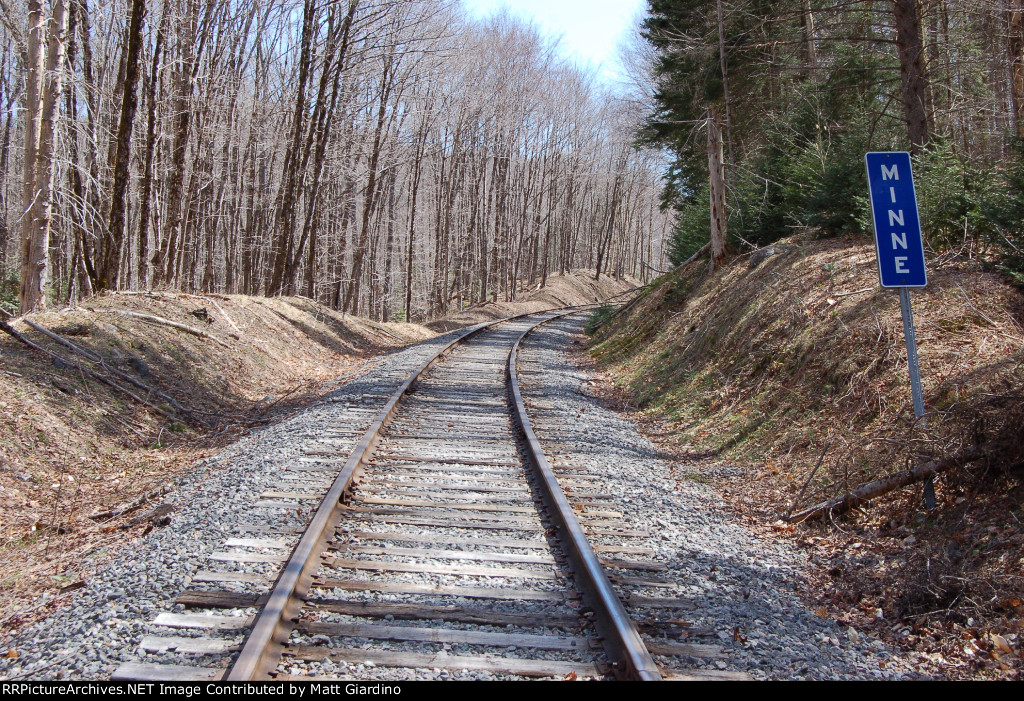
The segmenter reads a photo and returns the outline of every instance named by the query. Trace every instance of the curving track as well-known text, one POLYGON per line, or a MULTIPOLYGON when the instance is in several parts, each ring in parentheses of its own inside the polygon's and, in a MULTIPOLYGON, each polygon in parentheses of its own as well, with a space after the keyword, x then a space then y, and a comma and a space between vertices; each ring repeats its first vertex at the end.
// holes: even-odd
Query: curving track
MULTIPOLYGON (((143 641, 143 650, 195 655, 195 665, 126 664, 114 675, 119 679, 284 679, 331 675, 340 668, 347 678, 415 677, 415 670, 481 671, 498 678, 537 677, 660 679, 661 675, 584 533, 628 539, 632 533, 617 513, 592 506, 579 518, 573 513, 531 429, 516 377, 515 347, 532 328, 573 311, 529 315, 473 328, 407 379, 351 450, 320 450, 282 475, 282 490, 264 495, 263 507, 286 510, 327 490, 308 526, 301 534, 254 526, 253 538, 234 539, 229 545, 247 550, 237 561, 269 563, 266 575, 210 573, 177 601, 218 613, 178 614, 177 625, 205 631, 202 637, 154 636, 143 641)), ((613 559, 622 554, 606 544, 600 556, 613 559)), ((359 433, 339 426, 338 435, 359 433)))

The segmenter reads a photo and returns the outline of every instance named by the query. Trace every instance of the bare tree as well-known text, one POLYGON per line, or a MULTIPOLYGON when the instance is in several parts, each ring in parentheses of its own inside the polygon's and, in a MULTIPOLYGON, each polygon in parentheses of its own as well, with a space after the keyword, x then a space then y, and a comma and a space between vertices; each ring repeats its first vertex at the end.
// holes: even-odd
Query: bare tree
POLYGON ((128 36, 122 104, 116 139, 116 148, 113 167, 114 175, 109 217, 100 248, 96 280, 96 290, 110 289, 117 280, 119 274, 125 230, 125 213, 132 135, 137 105, 136 86, 138 80, 143 26, 146 10, 145 0, 132 0, 128 36))
POLYGON ((45 308, 45 287, 47 279, 54 180, 54 128, 62 85, 65 44, 68 20, 65 0, 54 0, 49 23, 44 18, 42 3, 37 0, 29 1, 27 120, 25 147, 25 186, 22 252, 21 314, 45 308), (42 57, 43 28, 47 23, 45 63, 42 57))
MULTIPOLYGON (((0 172, 20 157, 25 164, 23 238, 35 237, 35 270, 49 263, 69 302, 95 290, 160 287, 189 290, 306 295, 351 312, 382 318, 421 318, 490 299, 511 299, 551 273, 586 268, 612 274, 641 274, 654 246, 644 244, 651 221, 637 213, 657 210, 659 162, 631 148, 631 129, 612 120, 614 98, 597 87, 593 76, 571 65, 539 30, 505 13, 482 21, 469 20, 455 0, 242 0, 230 4, 201 0, 122 0, 90 6, 87 0, 64 0, 71 32, 65 58, 47 69, 44 0, 32 0, 28 31, 0 22, 0 47, 24 45, 19 65, 13 50, 2 55, 1 96, 24 107, 7 113, 1 137, 24 136, 9 161, 0 156, 0 172), (47 191, 47 149, 52 149, 54 120, 59 120, 64 175, 47 191), (30 64, 24 94, 11 92, 10 75, 30 64), (58 93, 62 73, 69 83, 63 101, 46 101, 58 93), (39 235, 53 228, 55 242, 40 248, 39 235)), ((40 296, 46 275, 29 276, 23 278, 40 296)))

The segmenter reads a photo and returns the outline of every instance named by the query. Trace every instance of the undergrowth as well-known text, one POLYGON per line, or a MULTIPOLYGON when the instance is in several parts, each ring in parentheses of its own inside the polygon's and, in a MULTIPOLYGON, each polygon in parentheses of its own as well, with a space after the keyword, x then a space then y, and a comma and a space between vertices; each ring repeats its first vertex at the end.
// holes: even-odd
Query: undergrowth
POLYGON ((0 267, 0 318, 6 318, 17 314, 19 307, 19 280, 17 271, 12 267, 0 267))
POLYGON ((593 335, 599 327, 605 323, 611 318, 615 311, 615 307, 606 304, 599 307, 593 311, 587 321, 585 329, 588 335, 593 335))

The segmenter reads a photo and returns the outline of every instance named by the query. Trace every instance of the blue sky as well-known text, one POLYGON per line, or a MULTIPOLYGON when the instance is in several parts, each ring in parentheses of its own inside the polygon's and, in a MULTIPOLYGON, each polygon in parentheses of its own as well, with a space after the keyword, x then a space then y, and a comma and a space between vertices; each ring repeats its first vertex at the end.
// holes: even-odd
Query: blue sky
POLYGON ((635 14, 646 7, 646 0, 463 0, 465 6, 478 17, 486 16, 502 6, 506 6, 512 13, 533 19, 550 35, 563 36, 562 45, 566 54, 574 57, 583 63, 589 62, 602 68, 600 75, 608 80, 614 79, 617 71, 616 49, 623 34, 628 29, 635 14))

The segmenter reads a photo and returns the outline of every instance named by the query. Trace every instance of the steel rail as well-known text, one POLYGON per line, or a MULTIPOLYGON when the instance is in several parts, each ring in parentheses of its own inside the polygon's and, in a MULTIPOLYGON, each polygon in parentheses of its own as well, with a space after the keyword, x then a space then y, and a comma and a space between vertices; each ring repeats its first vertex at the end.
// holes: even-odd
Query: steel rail
MULTIPOLYGON (((452 349, 472 337, 502 323, 559 310, 559 308, 526 313, 470 327, 439 351, 408 377, 390 399, 376 419, 363 435, 321 502, 311 521, 278 577, 267 603, 257 617, 244 642, 241 650, 224 677, 225 681, 250 681, 270 678, 278 665, 283 650, 301 610, 302 603, 321 563, 320 557, 333 530, 340 522, 341 512, 339 506, 343 496, 350 487, 357 470, 370 458, 384 428, 390 421, 400 401, 416 381, 436 362, 452 349)), ((580 305, 572 309, 578 311, 594 305, 580 305)))
POLYGON ((521 342, 531 333, 544 324, 579 312, 571 311, 547 319, 526 330, 515 342, 509 354, 507 369, 510 398, 513 405, 513 419, 523 435, 529 460, 535 468, 543 498, 564 538, 560 538, 585 599, 595 612, 595 619, 604 649, 613 664, 616 676, 625 680, 662 681, 661 672, 643 641, 636 627, 613 588, 568 501, 531 425, 520 389, 516 370, 517 354, 521 342))

